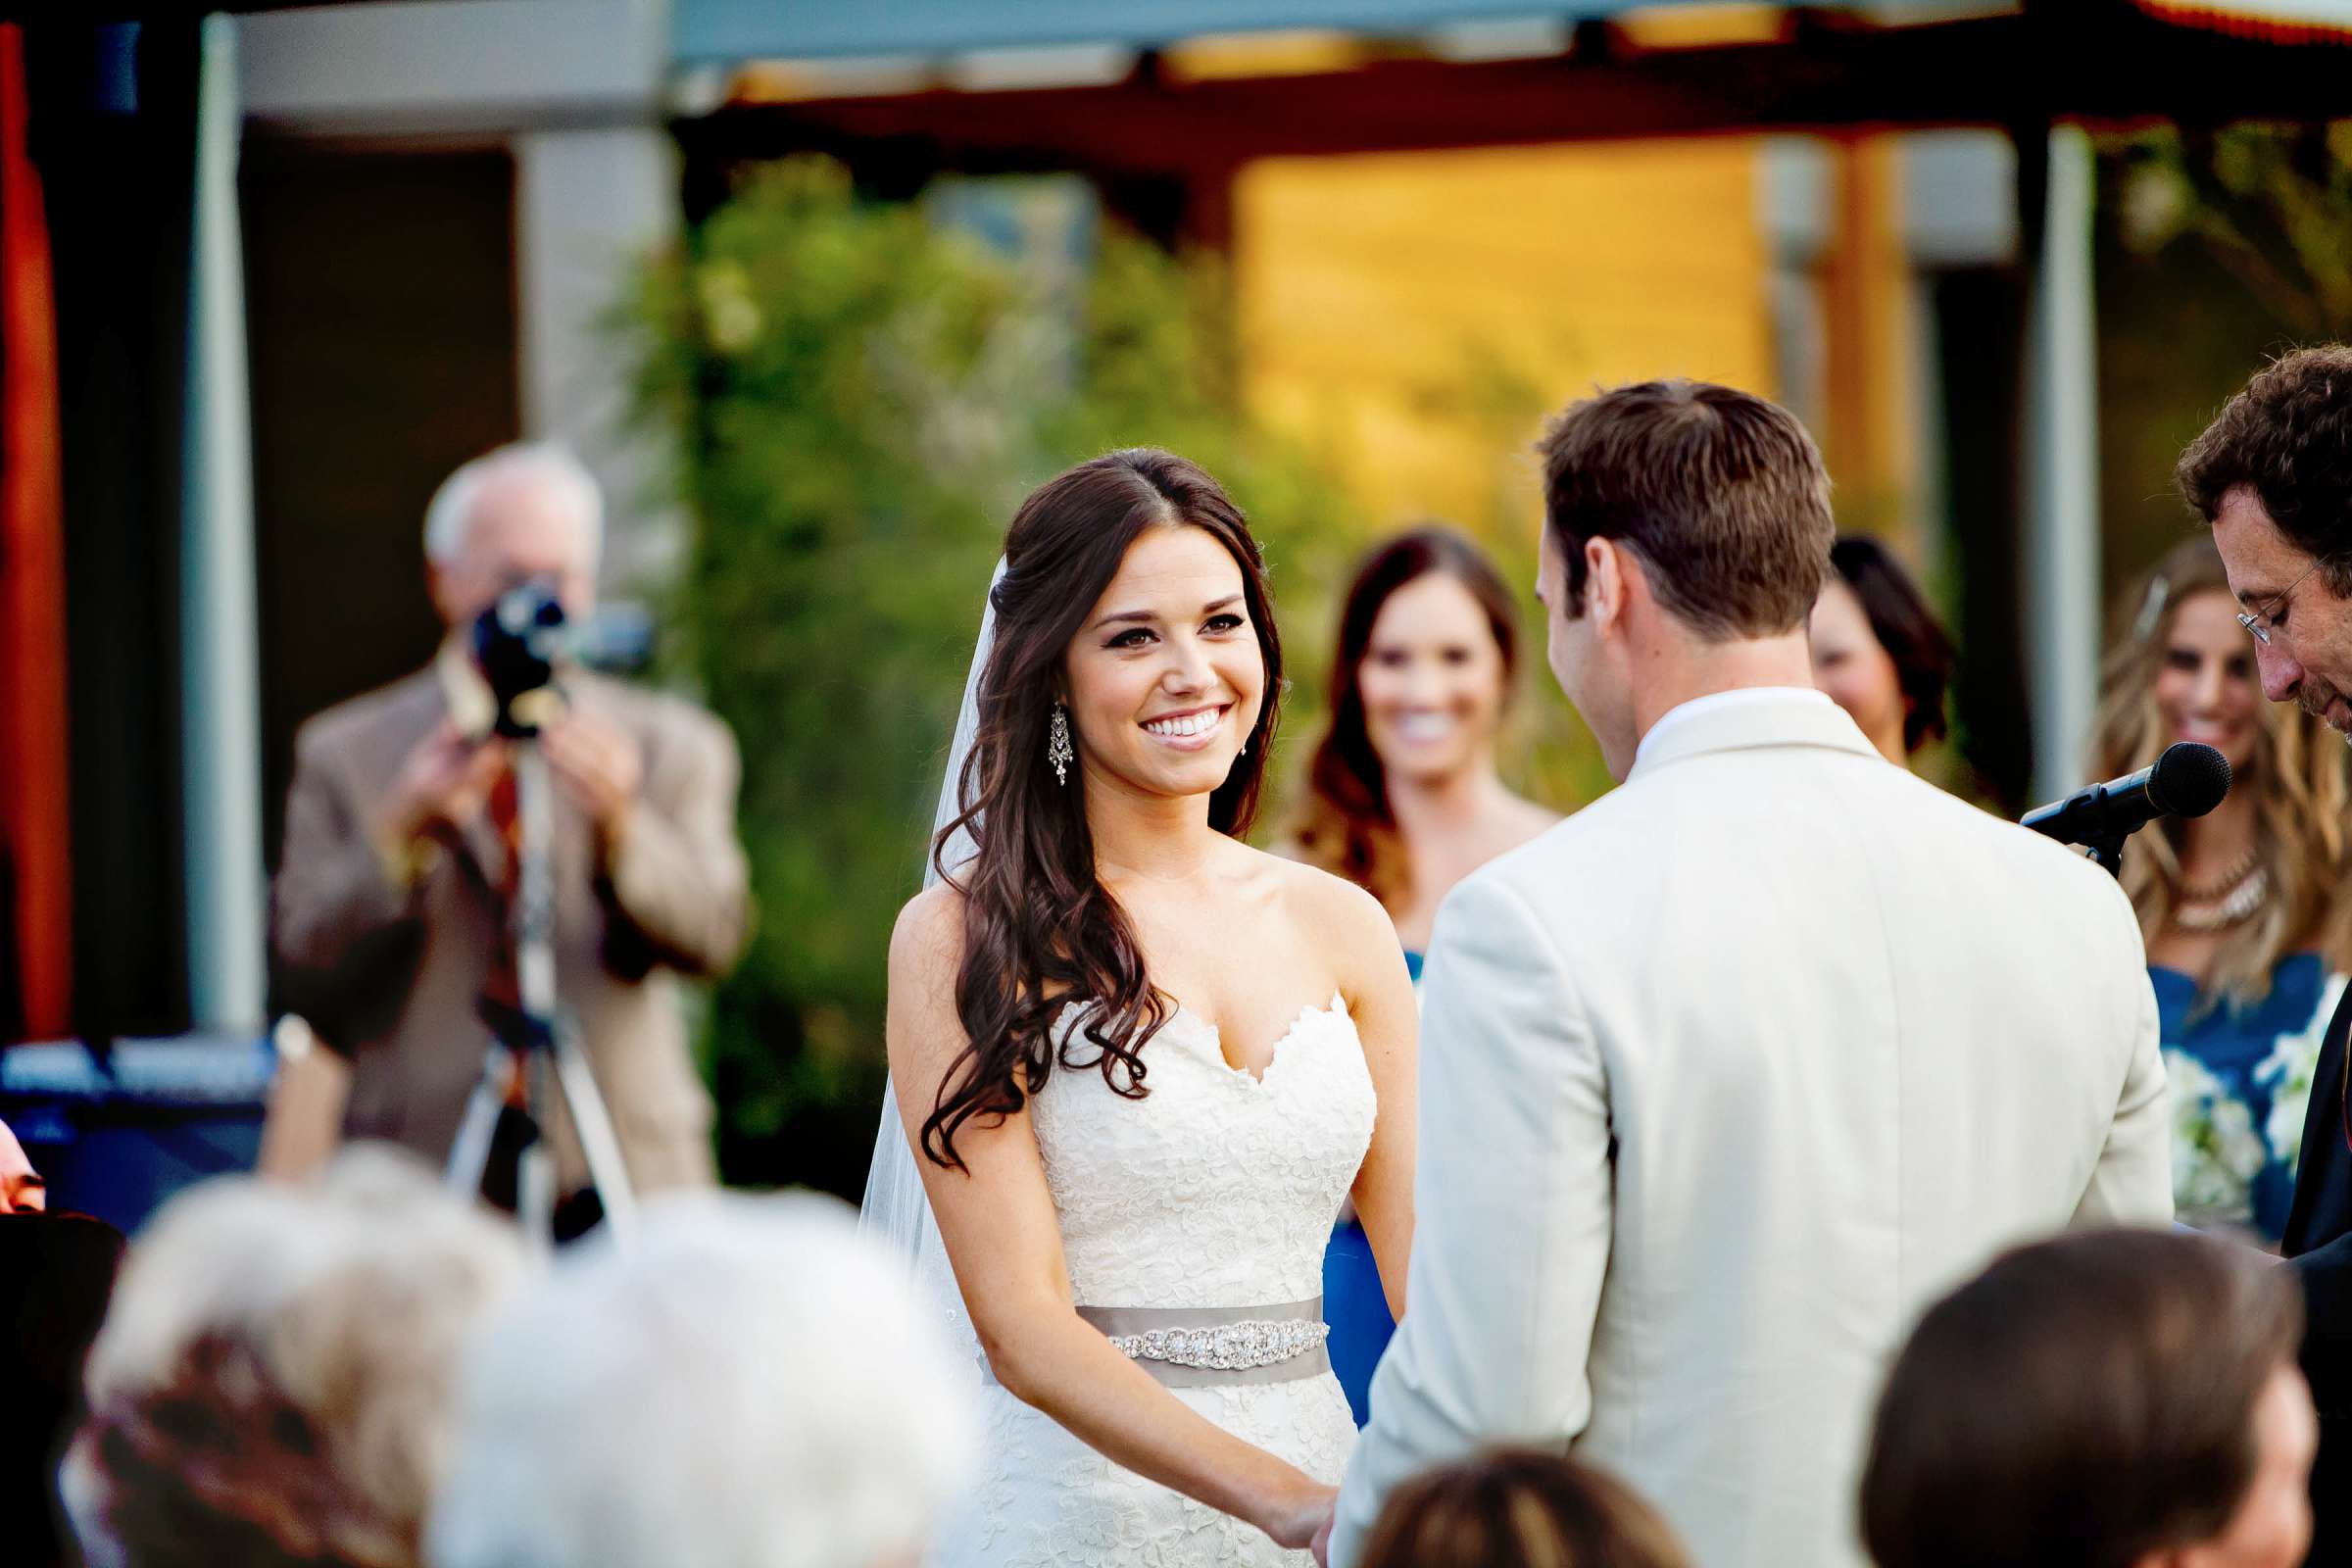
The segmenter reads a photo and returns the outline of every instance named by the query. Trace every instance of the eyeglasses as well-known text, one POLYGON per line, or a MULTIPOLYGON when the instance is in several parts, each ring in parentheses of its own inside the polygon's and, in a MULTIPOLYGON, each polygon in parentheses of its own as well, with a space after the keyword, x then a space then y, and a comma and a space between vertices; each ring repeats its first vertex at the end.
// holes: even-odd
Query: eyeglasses
POLYGON ((2282 590, 2256 610, 2236 612, 2234 617, 2262 647, 2272 647, 2274 627, 2270 617, 2303 580, 2335 558, 2316 559, 2282 590))

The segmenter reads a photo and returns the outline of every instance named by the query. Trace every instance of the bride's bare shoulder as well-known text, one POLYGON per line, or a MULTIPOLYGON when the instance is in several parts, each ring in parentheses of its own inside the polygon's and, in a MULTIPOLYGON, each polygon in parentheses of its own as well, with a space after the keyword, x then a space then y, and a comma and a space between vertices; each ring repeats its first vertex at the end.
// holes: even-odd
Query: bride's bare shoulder
POLYGON ((892 1071, 905 1082, 931 1082, 942 1076, 962 1047, 963 1038, 957 1025, 954 993, 961 960, 964 898, 957 889, 939 883, 915 896, 901 909, 889 950, 886 1048, 892 1071))
POLYGON ((1369 892, 1352 882, 1298 859, 1265 851, 1252 851, 1259 858, 1261 873, 1268 876, 1297 919, 1308 929, 1329 932, 1340 944, 1351 944, 1368 937, 1394 943, 1393 927, 1387 910, 1369 892))
POLYGON ((894 982, 902 979, 921 984, 942 972, 952 973, 961 955, 965 895, 953 885, 942 881, 918 893, 903 906, 896 921, 890 947, 890 969, 894 982))

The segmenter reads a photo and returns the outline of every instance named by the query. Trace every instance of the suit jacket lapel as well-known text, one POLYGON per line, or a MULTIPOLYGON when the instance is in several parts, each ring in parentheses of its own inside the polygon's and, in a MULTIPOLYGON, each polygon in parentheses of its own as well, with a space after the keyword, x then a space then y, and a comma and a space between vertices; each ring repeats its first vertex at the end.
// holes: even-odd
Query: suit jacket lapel
MULTIPOLYGON (((2323 1203, 2332 1211, 2352 1195, 2337 1191, 2343 1179, 2340 1168, 2348 1152, 2341 1147, 2348 1031, 2352 1033, 2352 986, 2347 986, 2324 1036, 2323 1048, 2315 1071, 2298 1158, 2296 1185, 2281 1248, 2291 1257, 2335 1239, 2333 1235, 2317 1235, 2323 1203)), ((2340 1213, 2333 1223, 2341 1229, 2340 1213)))

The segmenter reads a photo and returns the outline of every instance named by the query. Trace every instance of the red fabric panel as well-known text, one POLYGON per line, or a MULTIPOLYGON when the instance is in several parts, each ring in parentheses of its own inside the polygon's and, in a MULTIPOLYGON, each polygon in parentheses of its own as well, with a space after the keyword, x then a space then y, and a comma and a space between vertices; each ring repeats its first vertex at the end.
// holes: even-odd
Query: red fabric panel
POLYGON ((26 148, 26 81, 22 28, 0 24, 0 844, 12 865, 24 1023, 34 1038, 63 1036, 70 1031, 72 975, 68 746, 61 448, 50 250, 38 177, 26 148))

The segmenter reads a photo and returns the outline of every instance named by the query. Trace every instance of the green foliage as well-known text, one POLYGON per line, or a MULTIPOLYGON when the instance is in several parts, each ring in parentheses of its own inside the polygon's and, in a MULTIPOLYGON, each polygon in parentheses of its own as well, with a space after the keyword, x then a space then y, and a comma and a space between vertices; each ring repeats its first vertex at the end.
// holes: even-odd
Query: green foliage
MULTIPOLYGON (((801 159, 763 168, 639 279, 624 322, 637 358, 639 419, 666 436, 693 537, 673 607, 674 663, 737 732, 746 761, 741 816, 760 920, 745 961, 713 998, 709 1054, 721 1111, 721 1168, 735 1182, 798 1181, 851 1193, 862 1178, 878 1101, 888 935, 898 906, 916 889, 942 765, 993 560, 1019 496, 1068 464, 1121 445, 1166 446, 1204 464, 1252 516, 1282 585, 1318 578, 1307 542, 1334 537, 1342 502, 1298 457, 1247 428, 1235 409, 1220 277, 1123 234, 1104 231, 1042 256, 1005 257, 916 206, 860 202, 836 165, 801 159)), ((993 193, 1051 210, 1054 187, 993 193)))
POLYGON ((1485 507, 1454 520, 1487 551, 1519 604, 1520 661, 1513 710, 1498 748, 1498 767, 1507 786, 1541 804, 1564 810, 1595 799, 1614 787, 1595 740, 1560 692, 1546 664, 1546 612, 1533 596, 1543 512, 1541 467, 1531 438, 1558 409, 1555 401, 1497 344, 1471 340, 1413 390, 1416 410, 1435 421, 1471 431, 1474 449, 1493 454, 1485 507))
POLYGON ((2181 240, 2200 244, 2271 313, 2304 338, 2340 337, 2352 331, 2352 121, 2321 124, 2248 122, 2203 130, 2165 125, 2115 141, 2109 149, 2126 167, 2119 216, 2124 242, 2143 254, 2154 254, 2181 240))
POLYGON ((2214 128, 2161 126, 2101 139, 2095 248, 2098 298, 2102 565, 2107 588, 2114 594, 2198 525, 2171 482, 2180 452, 2261 364, 2297 345, 2352 335, 2352 121, 2331 124, 2242 123, 2214 128))

